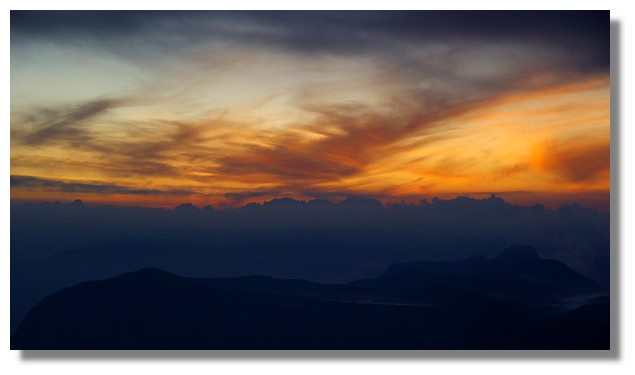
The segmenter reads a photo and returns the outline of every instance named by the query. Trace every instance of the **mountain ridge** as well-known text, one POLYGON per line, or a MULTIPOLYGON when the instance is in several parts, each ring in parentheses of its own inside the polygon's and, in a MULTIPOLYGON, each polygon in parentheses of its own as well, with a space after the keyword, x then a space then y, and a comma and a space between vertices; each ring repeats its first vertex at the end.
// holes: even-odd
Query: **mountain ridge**
MULTIPOLYGON (((185 278, 152 266, 104 280, 83 282, 48 296, 32 309, 11 338, 11 349, 455 349, 512 348, 537 349, 549 344, 536 339, 538 334, 549 336, 558 331, 559 348, 605 348, 608 342, 608 301, 597 297, 586 303, 587 308, 567 309, 549 295, 542 300, 497 295, 486 288, 466 288, 450 279, 436 279, 416 285, 404 283, 399 272, 375 279, 376 283, 321 284, 300 280, 255 276, 236 278, 185 278), (525 331, 530 340, 506 335, 505 327, 525 331), (579 330, 589 330, 589 337, 580 339, 579 330), (385 287, 385 280, 402 283, 385 287), (565 319, 570 315, 578 320, 565 319)), ((486 274, 494 261, 475 257, 453 262, 438 262, 444 272, 483 267, 486 274)), ((407 281, 423 280, 420 275, 407 281)))

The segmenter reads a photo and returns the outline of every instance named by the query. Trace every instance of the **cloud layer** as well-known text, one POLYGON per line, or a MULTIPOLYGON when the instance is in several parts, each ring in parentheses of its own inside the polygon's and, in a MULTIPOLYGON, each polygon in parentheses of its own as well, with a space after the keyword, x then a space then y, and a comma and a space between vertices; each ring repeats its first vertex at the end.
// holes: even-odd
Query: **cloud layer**
MULTIPOLYGON (((47 181, 62 181, 70 185, 126 186, 122 189, 83 189, 77 193, 130 196, 130 191, 187 191, 218 203, 226 199, 270 198, 279 194, 303 198, 307 192, 324 197, 335 192, 399 199, 475 191, 529 191, 580 196, 593 192, 608 192, 609 118, 608 82, 609 44, 608 12, 12 12, 12 174, 47 181), (50 89, 61 80, 70 89, 57 93, 50 89), (112 79, 94 77, 113 71, 112 79)), ((12 195, 22 200, 48 185, 13 184, 12 195)))

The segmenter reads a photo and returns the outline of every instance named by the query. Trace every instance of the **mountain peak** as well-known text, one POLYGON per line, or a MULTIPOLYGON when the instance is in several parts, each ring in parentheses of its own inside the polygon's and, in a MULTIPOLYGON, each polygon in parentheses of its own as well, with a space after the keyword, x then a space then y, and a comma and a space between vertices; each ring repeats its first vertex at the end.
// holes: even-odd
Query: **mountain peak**
POLYGON ((534 262, 541 259, 537 252, 533 247, 522 245, 515 245, 506 249, 499 254, 495 259, 497 261, 502 261, 507 262, 511 261, 516 262, 534 262))

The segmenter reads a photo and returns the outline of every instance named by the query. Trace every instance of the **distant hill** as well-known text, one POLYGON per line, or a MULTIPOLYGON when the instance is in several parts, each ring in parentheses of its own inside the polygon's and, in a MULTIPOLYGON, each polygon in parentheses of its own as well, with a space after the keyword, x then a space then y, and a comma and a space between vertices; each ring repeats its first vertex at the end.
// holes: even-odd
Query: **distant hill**
POLYGON ((525 303, 554 302, 565 297, 597 293, 606 293, 608 289, 579 274, 558 260, 540 258, 535 249, 525 246, 514 246, 507 249, 491 260, 481 256, 473 256, 462 260, 437 262, 427 261, 414 262, 392 265, 378 278, 353 282, 352 285, 382 288, 399 289, 411 287, 442 285, 450 285, 465 290, 473 291, 504 299, 521 301, 525 303))
POLYGON ((156 268, 146 268, 109 279, 81 283, 48 296, 30 311, 11 339, 11 349, 609 349, 609 312, 608 291, 558 262, 542 259, 530 248, 512 247, 492 260, 481 257, 473 257, 453 262, 417 262, 391 266, 381 277, 344 284, 323 284, 299 280, 284 280, 261 276, 233 278, 184 278, 156 268), (581 299, 579 306, 565 303, 570 298, 581 299))

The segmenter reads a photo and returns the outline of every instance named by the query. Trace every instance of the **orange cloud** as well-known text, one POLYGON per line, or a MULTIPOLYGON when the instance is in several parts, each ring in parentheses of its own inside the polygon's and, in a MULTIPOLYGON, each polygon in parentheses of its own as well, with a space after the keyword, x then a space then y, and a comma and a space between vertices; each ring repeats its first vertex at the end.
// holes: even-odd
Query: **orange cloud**
MULTIPOLYGON (((198 121, 130 121, 100 118, 106 111, 115 112, 122 101, 111 101, 106 107, 91 103, 56 117, 65 119, 12 131, 12 174, 75 181, 95 179, 124 185, 135 190, 160 190, 165 186, 190 191, 197 202, 232 204, 237 201, 260 200, 286 194, 298 198, 322 194, 363 194, 390 198, 453 194, 465 192, 519 192, 578 194, 609 191, 609 113, 608 76, 588 80, 543 86, 527 91, 513 90, 477 99, 439 98, 434 106, 422 105, 420 93, 410 93, 387 100, 391 106, 375 107, 359 104, 302 106, 307 116, 292 127, 274 128, 255 122, 238 122, 225 114, 198 121), (47 129, 53 129, 55 137, 39 136, 47 129), (247 192, 270 192, 264 195, 251 195, 247 192), (34 148, 33 139, 38 139, 37 153, 34 148), (75 135, 67 139, 64 135, 71 131, 75 135)), ((46 194, 15 185, 11 190, 14 198, 40 197, 46 194)), ((134 199, 155 202, 162 198, 172 206, 183 199, 169 194, 144 198, 139 193, 134 199)), ((109 192, 119 202, 132 199, 129 195, 109 192)), ((97 192, 76 192, 95 198, 97 192)))

